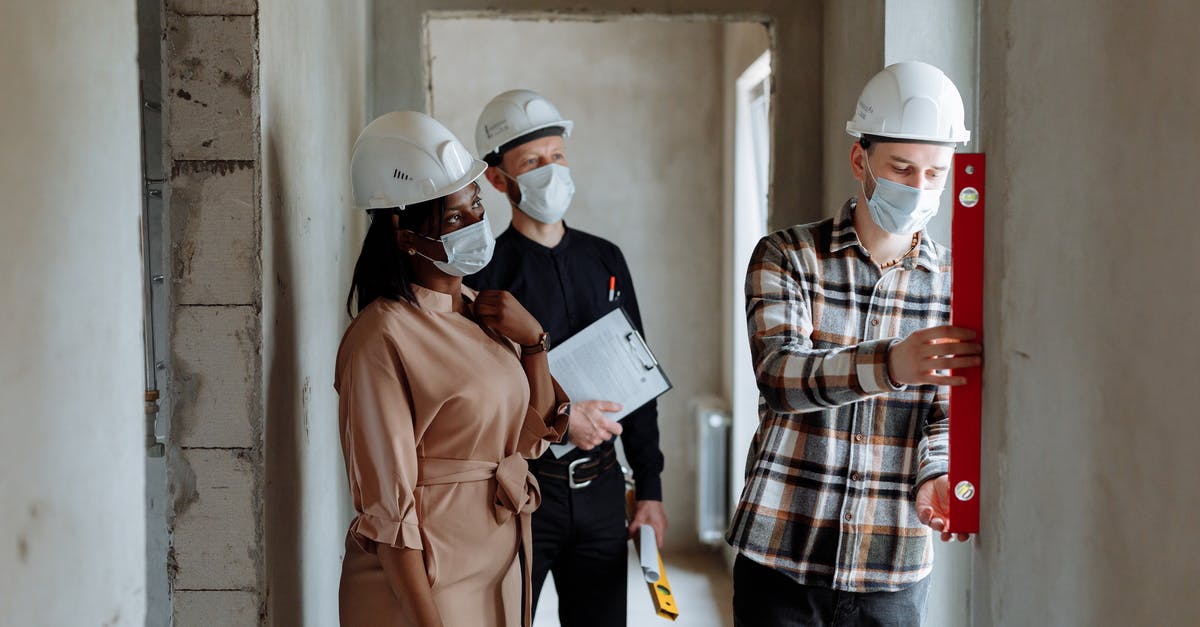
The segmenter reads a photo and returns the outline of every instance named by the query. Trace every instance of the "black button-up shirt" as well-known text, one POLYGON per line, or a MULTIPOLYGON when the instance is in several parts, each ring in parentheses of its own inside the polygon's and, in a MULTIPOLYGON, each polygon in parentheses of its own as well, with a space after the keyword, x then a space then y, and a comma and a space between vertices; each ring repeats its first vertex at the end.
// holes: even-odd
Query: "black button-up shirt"
MULTIPOLYGON (((543 246, 510 227, 498 237, 493 258, 484 269, 463 279, 468 286, 477 290, 490 289, 508 290, 535 317, 550 335, 553 344, 561 343, 617 307, 624 308, 638 330, 644 333, 630 274, 620 249, 610 241, 568 227, 562 239, 553 249, 543 246), (609 301, 610 279, 616 279, 617 297, 609 301)), ((640 500, 662 500, 660 475, 664 456, 660 452, 656 402, 652 401, 622 419, 622 442, 636 482, 636 497, 640 500)), ((567 462, 590 453, 575 448, 557 461, 567 462)), ((548 452, 532 465, 535 470, 554 455, 548 452)))

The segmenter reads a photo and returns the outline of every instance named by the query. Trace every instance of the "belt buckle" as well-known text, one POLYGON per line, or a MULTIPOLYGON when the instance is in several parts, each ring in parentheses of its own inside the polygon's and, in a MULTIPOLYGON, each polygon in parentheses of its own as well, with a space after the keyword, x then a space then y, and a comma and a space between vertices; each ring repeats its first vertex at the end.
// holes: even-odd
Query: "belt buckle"
POLYGON ((586 481, 576 482, 574 475, 574 473, 577 467, 593 460, 589 457, 582 457, 571 462, 568 467, 567 472, 568 486, 572 489, 581 489, 590 485, 593 479, 590 479, 586 481))

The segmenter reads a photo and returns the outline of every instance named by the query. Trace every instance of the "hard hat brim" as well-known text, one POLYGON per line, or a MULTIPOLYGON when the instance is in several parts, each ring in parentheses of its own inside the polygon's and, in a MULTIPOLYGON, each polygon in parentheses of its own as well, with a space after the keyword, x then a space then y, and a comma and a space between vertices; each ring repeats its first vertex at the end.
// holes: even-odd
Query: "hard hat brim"
POLYGON ((573 127, 573 120, 558 120, 533 126, 528 129, 523 130, 520 135, 490 145, 489 149, 481 153, 478 157, 482 158, 488 155, 496 153, 504 146, 510 143, 519 141, 521 138, 541 130, 554 127, 562 127, 564 131, 562 137, 566 138, 570 137, 573 127))
POLYGON ((460 191, 483 175, 488 167, 486 163, 478 159, 474 159, 467 173, 461 178, 429 195, 420 196, 404 205, 398 205, 391 203, 379 203, 375 204, 369 203, 365 206, 357 207, 357 209, 366 210, 398 208, 402 210, 406 207, 449 195, 460 191))
POLYGON ((860 138, 864 135, 869 135, 899 140, 908 140, 935 143, 967 144, 970 140, 970 131, 965 130, 959 135, 951 137, 936 137, 923 134, 913 134, 882 132, 876 130, 860 128, 851 121, 846 123, 846 133, 853 137, 860 138))

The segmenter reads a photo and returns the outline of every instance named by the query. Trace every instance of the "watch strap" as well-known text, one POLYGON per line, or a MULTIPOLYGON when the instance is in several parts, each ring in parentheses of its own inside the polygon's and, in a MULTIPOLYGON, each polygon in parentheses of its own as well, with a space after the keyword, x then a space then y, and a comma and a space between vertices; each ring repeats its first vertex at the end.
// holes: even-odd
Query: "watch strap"
POLYGON ((521 345, 521 352, 522 356, 526 356, 549 351, 550 343, 550 338, 548 332, 543 332, 539 337, 538 342, 530 345, 521 345))

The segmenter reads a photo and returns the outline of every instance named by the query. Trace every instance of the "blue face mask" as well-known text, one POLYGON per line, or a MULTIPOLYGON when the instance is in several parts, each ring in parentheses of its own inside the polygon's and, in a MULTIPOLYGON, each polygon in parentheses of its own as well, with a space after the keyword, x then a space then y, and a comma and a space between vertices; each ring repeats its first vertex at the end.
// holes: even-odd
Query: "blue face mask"
MULTIPOLYGON (((864 153, 863 159, 867 172, 875 182, 875 189, 867 204, 873 220, 883 230, 896 235, 910 235, 924 229, 927 224, 937 213, 943 188, 931 189, 918 189, 883 178, 876 177, 871 170, 869 161, 864 153)), ((860 182, 865 197, 865 182, 860 182)))
POLYGON ((416 253, 432 262, 435 267, 450 276, 466 276, 476 273, 490 262, 495 248, 495 239, 487 219, 483 218, 479 222, 446 234, 438 238, 424 238, 440 242, 447 257, 446 261, 435 260, 419 252, 416 253))
POLYGON ((521 193, 521 200, 517 206, 525 214, 537 221, 546 224, 554 224, 562 219, 573 197, 575 187, 567 167, 559 164, 549 164, 521 174, 514 178, 501 170, 502 174, 516 182, 521 193))

